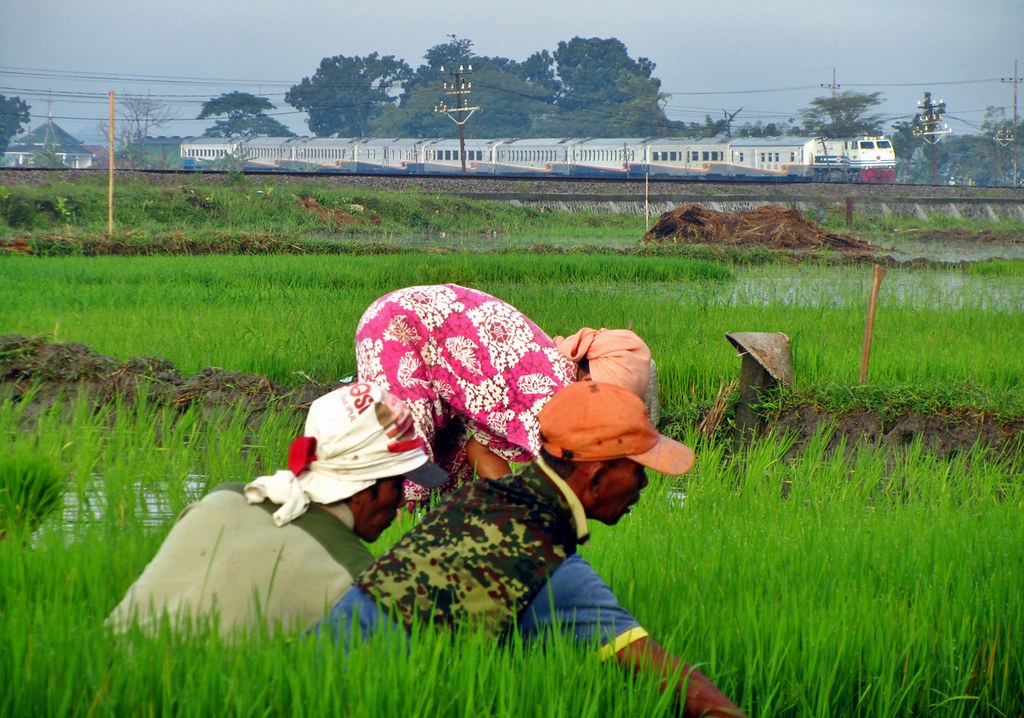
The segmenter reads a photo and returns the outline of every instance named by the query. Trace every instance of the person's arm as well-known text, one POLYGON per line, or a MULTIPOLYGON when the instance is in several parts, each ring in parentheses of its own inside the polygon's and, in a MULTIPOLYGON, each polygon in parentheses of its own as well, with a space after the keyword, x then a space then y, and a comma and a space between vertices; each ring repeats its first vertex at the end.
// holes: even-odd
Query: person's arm
POLYGON ((465 445, 466 452, 469 462, 479 477, 491 479, 503 477, 511 473, 510 464, 481 443, 475 437, 470 436, 465 445))
POLYGON ((661 687, 663 691, 673 687, 668 685, 669 677, 681 672, 680 680, 674 687, 678 700, 683 707, 685 716, 695 718, 702 716, 713 717, 727 717, 744 716, 743 712, 734 704, 707 678, 701 672, 668 653, 656 642, 649 638, 641 638, 626 646, 615 654, 617 660, 623 665, 636 672, 645 671, 653 671, 663 678, 661 687))

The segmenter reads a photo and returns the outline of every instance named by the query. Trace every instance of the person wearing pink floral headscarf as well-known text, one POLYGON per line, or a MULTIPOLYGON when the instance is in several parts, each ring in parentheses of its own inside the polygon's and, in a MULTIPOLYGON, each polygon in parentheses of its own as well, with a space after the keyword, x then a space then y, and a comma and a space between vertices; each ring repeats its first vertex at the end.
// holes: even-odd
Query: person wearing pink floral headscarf
MULTIPOLYGON (((442 490, 443 494, 474 476, 496 477, 509 473, 509 462, 527 462, 536 458, 540 443, 536 413, 559 389, 584 378, 619 384, 643 397, 649 381, 651 353, 642 340, 629 330, 583 329, 569 337, 552 339, 531 320, 508 303, 481 291, 452 284, 411 287, 394 291, 373 302, 364 313, 355 332, 358 378, 381 386, 406 402, 413 415, 417 432, 425 441, 432 459, 452 477, 442 490)), ((410 507, 428 502, 429 492, 416 484, 406 483, 406 500, 410 507)))

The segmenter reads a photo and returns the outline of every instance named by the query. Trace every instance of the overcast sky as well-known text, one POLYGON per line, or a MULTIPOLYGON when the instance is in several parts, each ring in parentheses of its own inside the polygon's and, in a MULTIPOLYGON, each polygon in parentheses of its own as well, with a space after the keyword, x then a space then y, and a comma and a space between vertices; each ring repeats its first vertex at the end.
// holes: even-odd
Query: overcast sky
MULTIPOLYGON (((0 0, 0 94, 21 96, 31 107, 33 128, 51 113, 55 121, 87 143, 101 140, 97 125, 108 116, 108 92, 151 96, 171 106, 180 119, 157 134, 200 135, 212 122, 194 120, 203 101, 235 89, 268 97, 277 107, 274 116, 300 134, 308 134, 304 115, 282 102, 286 89, 314 73, 323 57, 391 54, 418 68, 427 49, 455 37, 471 40, 476 54, 521 59, 575 37, 619 38, 634 58, 649 58, 668 98, 666 111, 670 119, 696 123, 741 109, 734 122, 786 122, 816 97, 828 95, 834 77, 840 91, 881 92, 885 101, 877 110, 889 121, 912 118, 925 91, 947 103, 946 121, 956 134, 976 133, 988 106, 1003 107, 1012 116, 1013 84, 1001 80, 1024 74, 1024 0, 789 0, 777 3, 736 0, 481 0, 474 2, 403 0, 245 0, 133 0, 0 0)), ((1018 113, 1024 116, 1024 85, 1018 85, 1018 113)))

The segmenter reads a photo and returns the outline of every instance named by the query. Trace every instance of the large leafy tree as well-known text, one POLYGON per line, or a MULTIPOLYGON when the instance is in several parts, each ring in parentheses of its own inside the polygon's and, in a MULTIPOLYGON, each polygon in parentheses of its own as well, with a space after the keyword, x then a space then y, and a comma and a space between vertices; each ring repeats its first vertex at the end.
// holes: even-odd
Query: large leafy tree
POLYGON ((383 110, 372 124, 374 133, 380 135, 420 137, 448 137, 458 135, 457 126, 447 117, 434 110, 442 100, 453 105, 451 98, 445 95, 441 85, 445 79, 440 68, 452 69, 460 65, 467 67, 474 64, 471 41, 450 35, 451 41, 430 47, 424 55, 425 63, 409 73, 403 85, 403 89, 398 102, 383 110))
POLYGON ((637 135, 663 135, 674 129, 666 117, 661 104, 665 97, 660 91, 660 81, 652 75, 656 65, 646 58, 631 59, 625 45, 616 38, 575 38, 560 42, 552 55, 562 91, 558 99, 559 114, 544 124, 559 134, 581 134, 598 136, 637 135))
POLYGON ((0 154, 7 149, 10 139, 21 133, 23 126, 27 129, 30 119, 29 106, 17 96, 11 97, 0 95, 0 154))
POLYGON ((226 93, 205 102, 197 119, 218 118, 213 125, 205 130, 204 137, 226 137, 239 136, 244 137, 267 136, 294 136, 293 132, 284 125, 265 113, 276 108, 268 99, 247 93, 235 91, 230 93, 226 93))
MULTIPOLYGON (((468 72, 471 66, 479 73, 481 65, 480 58, 474 57, 471 40, 450 35, 450 41, 433 46, 424 54, 425 63, 412 72, 404 86, 398 105, 385 111, 374 125, 375 131, 379 134, 421 137, 452 137, 458 135, 458 126, 447 116, 434 110, 443 102, 448 106, 455 107, 457 99, 446 94, 441 83, 455 79, 449 74, 460 65, 468 70, 464 80, 475 84, 471 94, 463 96, 464 104, 481 106, 476 74, 468 72)), ((468 136, 484 136, 478 132, 481 114, 474 114, 466 126, 468 136)))
POLYGON ((844 91, 833 96, 816 98, 800 112, 804 123, 803 129, 805 133, 832 138, 847 137, 865 134, 873 135, 882 134, 882 117, 876 114, 868 114, 870 109, 881 104, 881 92, 864 93, 844 91))
POLYGON ((309 114, 309 129, 317 136, 347 136, 360 137, 370 134, 372 122, 396 102, 398 89, 410 78, 411 70, 407 63, 392 56, 381 56, 375 52, 365 57, 353 57, 337 56, 323 59, 312 78, 307 77, 289 89, 285 96, 285 102, 309 114))
POLYGON ((415 70, 405 85, 399 106, 386 110, 373 125, 376 134, 424 137, 453 137, 458 135, 458 126, 449 115, 434 110, 442 101, 450 108, 456 108, 457 96, 446 94, 443 82, 454 82, 453 71, 461 66, 465 71, 461 79, 471 85, 470 93, 461 96, 464 105, 481 108, 465 121, 466 137, 499 137, 528 136, 536 119, 550 112, 558 86, 553 71, 553 61, 549 53, 537 53, 523 63, 501 57, 478 56, 473 53, 471 41, 450 35, 451 40, 428 49, 424 56, 426 62, 415 70))

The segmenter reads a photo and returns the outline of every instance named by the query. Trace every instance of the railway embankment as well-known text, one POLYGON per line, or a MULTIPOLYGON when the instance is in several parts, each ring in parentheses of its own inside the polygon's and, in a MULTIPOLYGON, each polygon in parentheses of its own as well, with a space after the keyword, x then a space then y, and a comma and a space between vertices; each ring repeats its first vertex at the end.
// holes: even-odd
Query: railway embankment
MULTIPOLYGON (((935 215, 978 220, 1024 219, 1024 189, 967 186, 895 184, 891 185, 792 183, 630 181, 529 178, 378 176, 283 173, 258 173, 252 174, 168 171, 163 172, 118 170, 114 180, 140 180, 156 184, 180 184, 197 180, 207 184, 247 182, 260 187, 295 184, 400 191, 409 190, 507 202, 514 205, 569 212, 590 212, 656 216, 682 204, 693 203, 721 212, 749 211, 767 205, 780 205, 802 211, 845 212, 849 202, 853 211, 871 216, 897 216, 924 219, 935 215)), ((0 169, 0 185, 42 185, 60 181, 70 182, 107 177, 103 170, 42 170, 0 169)))

